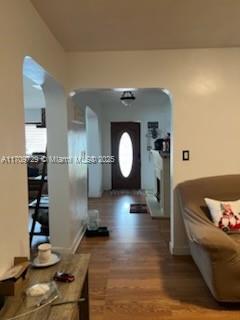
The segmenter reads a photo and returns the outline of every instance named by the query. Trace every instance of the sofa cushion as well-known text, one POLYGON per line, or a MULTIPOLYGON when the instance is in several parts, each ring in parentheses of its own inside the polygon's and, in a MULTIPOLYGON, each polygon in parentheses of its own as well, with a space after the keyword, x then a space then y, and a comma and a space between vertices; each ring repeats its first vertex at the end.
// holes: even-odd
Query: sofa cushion
POLYGON ((200 208, 207 218, 212 222, 213 222, 213 220, 209 209, 207 205, 201 205, 200 208))
POLYGON ((215 225, 224 231, 228 232, 229 231, 240 231, 240 200, 234 201, 220 201, 207 198, 204 199, 210 211, 212 218, 213 221, 215 225))
POLYGON ((237 233, 229 233, 229 235, 231 238, 232 239, 240 246, 240 232, 235 232, 237 233))

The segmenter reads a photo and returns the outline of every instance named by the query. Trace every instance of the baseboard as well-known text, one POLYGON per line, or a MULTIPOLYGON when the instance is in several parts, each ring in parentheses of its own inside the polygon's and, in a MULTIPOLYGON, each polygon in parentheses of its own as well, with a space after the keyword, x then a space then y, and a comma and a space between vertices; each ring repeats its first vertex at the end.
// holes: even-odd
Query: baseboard
POLYGON ((171 254, 177 256, 186 255, 190 255, 190 250, 189 246, 180 246, 182 247, 173 246, 172 242, 170 242, 169 245, 169 249, 171 254))
POLYGON ((82 239, 85 233, 87 227, 86 223, 85 225, 83 225, 81 229, 80 229, 73 242, 71 249, 71 253, 74 254, 75 254, 76 250, 77 250, 82 239))
POLYGON ((67 248, 63 247, 59 247, 53 246, 52 250, 61 254, 75 254, 76 251, 85 233, 87 225, 82 225, 80 229, 75 238, 71 246, 72 247, 67 248))
POLYGON ((71 254, 71 248, 60 247, 56 246, 52 246, 52 251, 57 253, 64 254, 71 254))
POLYGON ((98 192, 100 193, 93 193, 92 195, 90 192, 88 196, 91 200, 91 198, 95 199, 96 198, 101 198, 102 196, 102 192, 98 192))

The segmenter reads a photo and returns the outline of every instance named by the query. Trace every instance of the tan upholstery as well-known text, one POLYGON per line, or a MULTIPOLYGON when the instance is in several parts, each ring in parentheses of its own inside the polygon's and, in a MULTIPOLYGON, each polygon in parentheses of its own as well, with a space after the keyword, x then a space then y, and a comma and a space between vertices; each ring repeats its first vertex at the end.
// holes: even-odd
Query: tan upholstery
POLYGON ((240 175, 227 175, 214 177, 202 178, 184 182, 177 186, 177 191, 186 229, 192 256, 200 271, 205 281, 216 300, 224 302, 240 302, 240 234, 227 234, 215 226, 210 219, 209 212, 203 199, 206 197, 218 200, 235 200, 240 199, 240 175))

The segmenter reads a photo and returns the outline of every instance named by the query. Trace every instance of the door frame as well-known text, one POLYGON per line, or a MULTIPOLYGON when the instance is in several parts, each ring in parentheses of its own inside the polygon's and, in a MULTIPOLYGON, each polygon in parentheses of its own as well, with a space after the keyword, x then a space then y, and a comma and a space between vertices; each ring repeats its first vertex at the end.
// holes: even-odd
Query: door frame
MULTIPOLYGON (((142 187, 142 160, 141 136, 141 121, 111 121, 110 124, 110 135, 111 151, 111 155, 113 155, 113 150, 112 133, 112 124, 115 123, 126 123, 133 124, 131 123, 139 124, 139 155, 140 153, 139 162, 139 191, 142 187)), ((113 165, 111 165, 111 190, 113 190, 113 165)), ((121 133, 128 132, 127 130, 123 130, 123 132, 121 133)), ((118 159, 115 160, 118 161, 118 159)), ((134 188, 133 190, 135 190, 134 188)))

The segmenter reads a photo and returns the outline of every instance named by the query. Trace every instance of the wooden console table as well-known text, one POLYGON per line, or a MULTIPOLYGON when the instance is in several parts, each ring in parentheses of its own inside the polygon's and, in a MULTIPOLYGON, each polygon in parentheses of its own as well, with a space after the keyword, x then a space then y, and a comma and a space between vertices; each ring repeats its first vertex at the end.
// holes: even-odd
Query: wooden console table
POLYGON ((86 254, 78 254, 74 255, 64 255, 61 262, 54 266, 42 269, 36 269, 32 268, 29 273, 28 279, 25 287, 19 296, 7 298, 4 306, 0 313, 0 319, 5 320, 19 315, 30 310, 26 308, 25 301, 26 297, 24 293, 25 288, 39 282, 46 282, 51 281, 56 271, 63 271, 71 273, 75 276, 75 281, 71 283, 63 283, 57 282, 58 288, 60 292, 60 298, 54 301, 53 304, 65 301, 74 301, 81 298, 82 302, 57 305, 49 305, 40 310, 33 313, 27 316, 19 318, 21 320, 89 320, 89 307, 88 284, 88 270, 90 255, 86 254))

